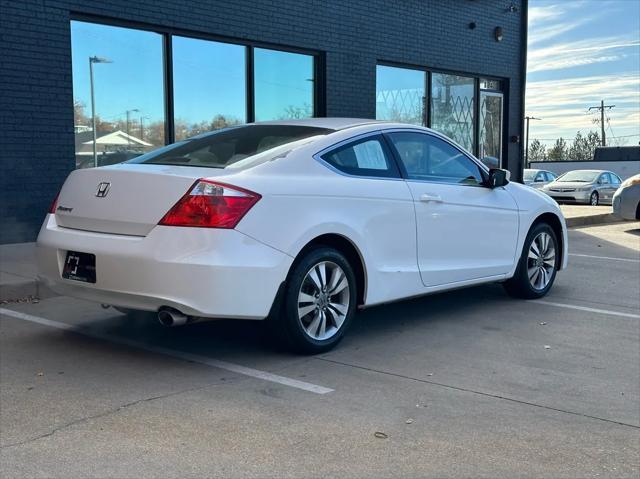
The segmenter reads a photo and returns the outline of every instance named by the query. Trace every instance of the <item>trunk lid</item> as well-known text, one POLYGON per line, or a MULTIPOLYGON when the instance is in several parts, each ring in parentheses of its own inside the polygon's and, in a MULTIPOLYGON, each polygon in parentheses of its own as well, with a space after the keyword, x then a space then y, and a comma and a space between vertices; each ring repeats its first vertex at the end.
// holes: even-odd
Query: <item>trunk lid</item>
POLYGON ((55 214, 58 225, 62 227, 97 232, 128 235, 145 236, 152 230, 175 203, 187 192, 198 178, 208 178, 225 177, 233 173, 223 169, 141 164, 120 164, 107 167, 76 170, 68 177, 60 193, 55 214))

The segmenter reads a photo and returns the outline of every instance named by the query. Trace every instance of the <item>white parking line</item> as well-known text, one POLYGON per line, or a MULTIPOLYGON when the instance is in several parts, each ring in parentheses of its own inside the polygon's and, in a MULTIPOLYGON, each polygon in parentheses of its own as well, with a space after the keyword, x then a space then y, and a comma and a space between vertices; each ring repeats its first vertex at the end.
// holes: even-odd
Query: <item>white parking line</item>
POLYGON ((583 254, 569 253, 569 256, 573 256, 580 257, 590 258, 606 260, 620 261, 625 262, 640 263, 640 260, 623 258, 609 257, 583 254))
POLYGON ((528 302, 536 304, 540 304, 557 307, 596 313, 603 314, 640 319, 640 315, 636 314, 601 309, 591 308, 582 306, 560 303, 551 302, 542 300, 529 300, 528 302))
POLYGON ((96 339, 103 340, 122 345, 197 363, 203 364, 247 376, 319 394, 326 394, 334 391, 333 389, 251 368, 215 359, 162 347, 149 345, 135 341, 107 334, 97 333, 61 322, 51 320, 3 308, 0 308, 0 314, 54 328, 72 332, 96 339))

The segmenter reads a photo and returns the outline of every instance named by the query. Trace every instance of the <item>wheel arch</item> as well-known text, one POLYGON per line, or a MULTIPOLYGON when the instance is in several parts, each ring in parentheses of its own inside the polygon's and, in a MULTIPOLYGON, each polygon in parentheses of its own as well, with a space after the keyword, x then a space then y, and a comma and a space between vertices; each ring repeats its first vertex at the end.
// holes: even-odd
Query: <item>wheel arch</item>
POLYGON ((549 225, 555 233, 556 237, 559 242, 559 264, 562 265, 564 264, 564 240, 565 242, 564 235, 563 226, 561 221, 559 217, 555 214, 551 212, 545 212, 536 217, 536 218, 532 223, 529 229, 529 232, 535 226, 540 223, 545 223, 549 225))
POLYGON ((297 254, 290 270, 299 258, 312 249, 319 247, 329 247, 338 251, 343 254, 353 269, 356 277, 357 301, 358 306, 364 305, 367 289, 367 275, 365 262, 362 254, 358 247, 348 238, 343 235, 335 233, 327 233, 315 237, 306 243, 297 254))

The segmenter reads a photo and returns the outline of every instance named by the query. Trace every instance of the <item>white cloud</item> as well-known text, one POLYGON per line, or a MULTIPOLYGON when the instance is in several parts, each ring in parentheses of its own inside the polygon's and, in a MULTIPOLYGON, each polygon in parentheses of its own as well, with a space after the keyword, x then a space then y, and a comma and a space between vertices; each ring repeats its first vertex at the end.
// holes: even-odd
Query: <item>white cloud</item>
POLYGON ((607 112, 611 126, 617 135, 640 134, 640 80, 636 71, 616 76, 603 75, 575 78, 529 82, 527 86, 526 107, 527 114, 542 118, 542 121, 531 122, 531 138, 556 138, 560 136, 572 139, 577 131, 587 132, 591 130, 597 130, 600 126, 592 121, 599 118, 597 112, 588 112, 588 107, 599 105, 602 98, 608 103, 617 107, 607 112))
POLYGON ((621 37, 611 37, 605 38, 601 37, 555 44, 547 47, 530 49, 528 53, 528 73, 553 70, 565 69, 583 65, 614 61, 625 57, 627 49, 635 49, 640 46, 640 42, 637 38, 621 37))

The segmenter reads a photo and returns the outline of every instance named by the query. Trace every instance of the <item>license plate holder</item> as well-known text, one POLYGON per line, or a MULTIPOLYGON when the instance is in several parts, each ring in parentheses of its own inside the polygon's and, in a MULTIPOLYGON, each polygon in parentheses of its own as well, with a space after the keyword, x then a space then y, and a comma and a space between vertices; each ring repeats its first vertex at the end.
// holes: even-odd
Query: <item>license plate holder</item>
POLYGON ((62 277, 66 279, 89 283, 96 283, 96 260, 94 254, 74 251, 67 251, 66 257, 63 269, 62 277))

